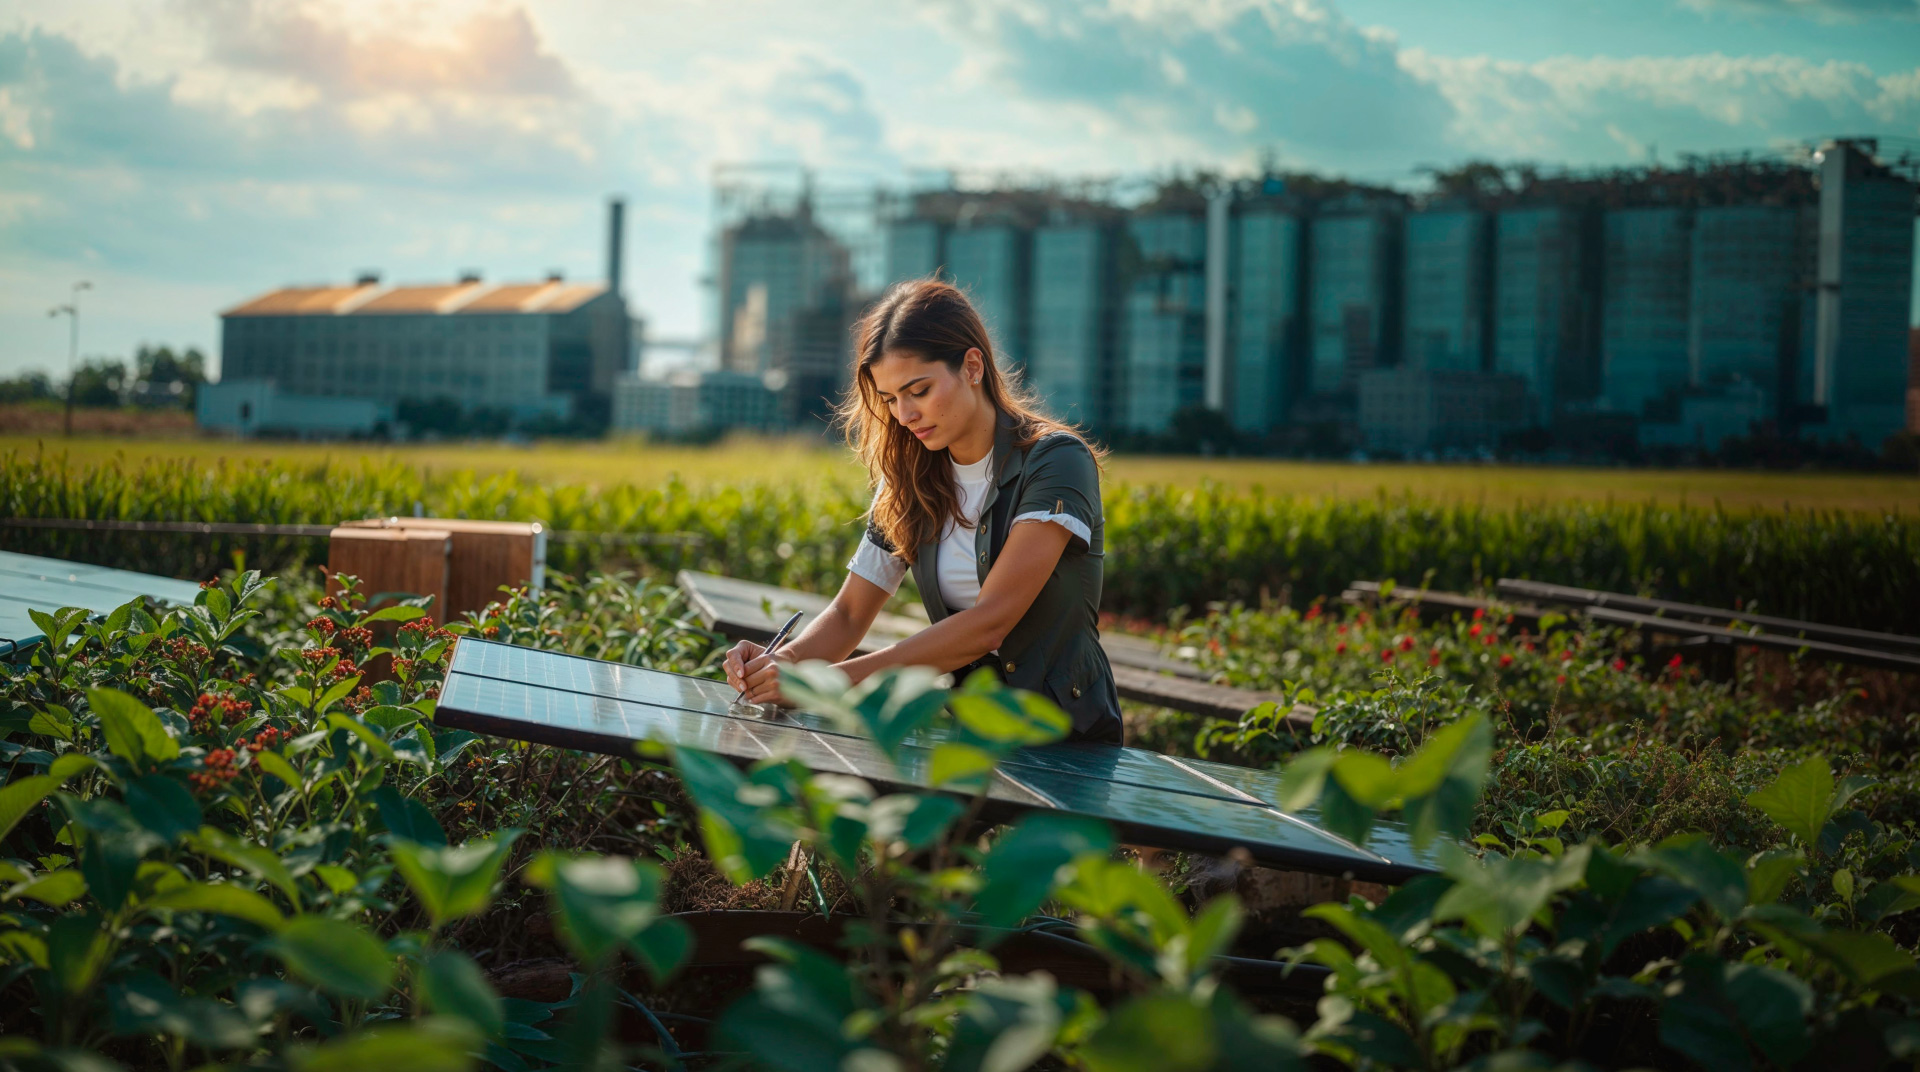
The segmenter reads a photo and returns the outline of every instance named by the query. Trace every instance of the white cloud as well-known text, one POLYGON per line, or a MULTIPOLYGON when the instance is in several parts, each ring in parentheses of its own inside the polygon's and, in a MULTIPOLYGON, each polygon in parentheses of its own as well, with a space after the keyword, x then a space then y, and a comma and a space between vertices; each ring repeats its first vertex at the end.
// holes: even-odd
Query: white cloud
POLYGON ((1444 101, 1398 65, 1392 36, 1362 30, 1318 0, 1124 0, 1083 4, 1043 0, 955 0, 929 9, 943 27, 978 51, 970 58, 969 73, 983 81, 1101 124, 1105 135, 1120 138, 1135 168, 1239 159, 1262 147, 1328 167, 1376 167, 1420 158, 1444 148, 1434 137, 1449 118, 1444 101))
MULTIPOLYGON (((0 271, 116 272, 192 285, 225 295, 152 327, 178 340, 208 344, 217 308, 272 285, 342 278, 359 267, 383 267, 391 278, 435 278, 473 264, 497 278, 567 265, 575 275, 599 276, 602 195, 630 195, 632 294, 677 335, 697 330, 697 277, 709 209, 708 177, 716 160, 775 158, 820 163, 856 156, 895 169, 885 127, 857 74, 819 50, 791 45, 698 65, 676 80, 572 67, 548 47, 522 8, 484 9, 426 30, 326 19, 332 8, 191 0, 171 5, 172 24, 197 26, 203 53, 174 72, 136 74, 114 54, 92 51, 67 35, 37 30, 0 34, 0 271)), ((42 296, 0 302, 0 367, 43 363, 27 323, 42 296)), ((115 323, 106 313, 91 320, 90 334, 115 323)))
POLYGON ((1718 54, 1667 58, 1562 57, 1527 64, 1483 58, 1440 57, 1409 49, 1400 59, 1406 69, 1444 94, 1456 114, 1448 133, 1460 151, 1504 159, 1525 158, 1586 164, 1605 163, 1663 145, 1670 153, 1765 147, 1844 133, 1920 134, 1920 70, 1883 76, 1858 63, 1819 63, 1783 56, 1733 57, 1718 54))
POLYGON ((1920 18, 1920 0, 1684 0, 1686 6, 1698 9, 1725 8, 1768 14, 1788 14, 1808 16, 1825 21, 1848 22, 1878 17, 1883 18, 1910 19, 1920 18))

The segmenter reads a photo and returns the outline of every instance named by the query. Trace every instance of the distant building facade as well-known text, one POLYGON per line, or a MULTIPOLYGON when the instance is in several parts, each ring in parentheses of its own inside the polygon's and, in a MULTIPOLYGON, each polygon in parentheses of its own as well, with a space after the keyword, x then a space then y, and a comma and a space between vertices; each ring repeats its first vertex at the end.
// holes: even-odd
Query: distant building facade
POLYGON ((668 437, 697 436, 735 429, 774 434, 788 429, 781 391, 766 384, 769 377, 726 371, 697 371, 681 370, 657 380, 633 375, 624 376, 616 386, 613 414, 613 430, 624 433, 645 433, 668 437))
POLYGON ((1119 426, 1129 431, 1150 433, 1167 430, 1175 413, 1201 402, 1205 386, 1205 301, 1206 222, 1203 213, 1169 208, 1134 215, 1126 222, 1126 234, 1139 261, 1126 293, 1122 368, 1116 385, 1121 393, 1114 415, 1119 426))
POLYGON ((202 385, 195 395, 196 424, 200 429, 246 439, 261 435, 295 438, 366 438, 390 433, 395 419, 395 406, 390 402, 367 398, 293 394, 282 392, 274 381, 223 378, 219 383, 202 385))
POLYGON ((1561 205, 1504 208, 1495 215, 1493 256, 1492 367, 1496 371, 1521 377, 1527 386, 1532 423, 1546 426, 1566 403, 1588 400, 1598 389, 1600 301, 1598 250, 1592 214, 1561 205))
POLYGON ((1046 224, 1034 231, 1030 342, 1025 363, 1027 384, 1041 399, 1050 413, 1062 420, 1093 427, 1108 426, 1119 323, 1115 313, 1116 233, 1099 219, 1046 224))
POLYGON ((1690 211, 1679 207, 1641 207, 1608 211, 1604 223, 1604 285, 1602 307, 1602 394, 1609 408, 1634 415, 1643 412, 1647 404, 1689 384, 1689 271, 1692 259, 1690 211))
POLYGON ((1488 214, 1478 210, 1441 208, 1409 214, 1405 220, 1404 265, 1403 359, 1408 368, 1436 371, 1482 371, 1486 365, 1491 263, 1488 246, 1491 232, 1488 214))
POLYGON ((1228 347, 1230 356, 1227 414, 1235 430, 1245 435, 1263 436, 1286 424, 1300 392, 1306 334, 1305 303, 1307 299, 1305 253, 1307 220, 1297 204, 1268 195, 1252 200, 1233 216, 1230 262, 1228 347))
POLYGON ((1408 368, 1367 370, 1358 377, 1358 425, 1366 450, 1402 454, 1462 453, 1493 448, 1503 435, 1526 427, 1526 383, 1517 376, 1473 370, 1408 368))
POLYGON ((449 400, 465 411, 493 410, 520 422, 555 416, 605 424, 616 378, 632 366, 634 331, 619 288, 621 207, 616 200, 610 214, 608 282, 573 284, 557 274, 536 283, 487 284, 474 272, 450 283, 387 286, 371 273, 348 285, 284 287, 222 312, 222 381, 271 383, 277 389, 282 427, 297 419, 297 398, 361 398, 385 402, 449 400))
POLYGON ((783 395, 786 421, 823 427, 848 376, 848 328, 855 314, 852 272, 848 249, 813 218, 810 204, 803 198, 795 213, 754 213, 726 228, 719 237, 719 337, 723 371, 752 376, 773 375, 783 395))
POLYGON ((1205 406, 1244 443, 1289 447, 1329 437, 1356 445, 1408 442, 1423 450, 1456 449, 1417 428, 1492 428, 1462 415, 1489 398, 1514 407, 1498 424, 1578 452, 1631 440, 1643 424, 1650 447, 1714 441, 1724 429, 1763 425, 1790 434, 1859 438, 1869 448, 1904 422, 1915 183, 1878 161, 1871 143, 1832 144, 1817 167, 1744 159, 1551 177, 1516 169, 1499 182, 1441 181, 1424 197, 1309 177, 1268 175, 1252 180, 1168 180, 1142 201, 1090 195, 1080 186, 917 193, 887 224, 884 259, 888 281, 942 273, 969 289, 1007 358, 1052 411, 1104 434, 1166 435, 1180 411, 1205 406), (1423 386, 1450 392, 1445 406, 1406 418, 1406 391, 1423 386), (1365 414, 1359 388, 1370 372, 1460 373, 1448 380, 1378 376, 1365 414))
POLYGON ((1904 424, 1904 393, 1914 250, 1915 184, 1875 162, 1866 145, 1842 141, 1826 147, 1820 167, 1817 323, 1808 432, 1828 439, 1856 438, 1871 449, 1904 424))
POLYGON ((1328 213, 1316 218, 1311 232, 1311 345, 1307 387, 1311 393, 1326 395, 1352 390, 1361 372, 1397 364, 1399 344, 1399 283, 1401 276, 1401 216, 1397 204, 1359 200, 1333 205, 1328 213))

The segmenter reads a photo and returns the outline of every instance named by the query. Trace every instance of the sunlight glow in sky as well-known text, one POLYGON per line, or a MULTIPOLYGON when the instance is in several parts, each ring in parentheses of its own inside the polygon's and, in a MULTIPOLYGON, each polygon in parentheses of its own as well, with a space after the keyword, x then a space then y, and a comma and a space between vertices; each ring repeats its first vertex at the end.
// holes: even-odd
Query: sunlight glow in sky
POLYGON ((1089 0, 931 0, 923 3, 648 0, 10 0, 0 11, 0 376, 35 366, 64 374, 66 327, 44 313, 85 277, 83 353, 126 356, 141 341, 216 348, 218 310, 275 285, 345 279, 368 267, 395 281, 446 279, 466 267, 499 281, 564 268, 573 279, 600 276, 604 196, 628 196, 628 297, 661 336, 700 333, 712 166, 729 161, 797 160, 842 178, 897 179, 910 169, 942 167, 1107 176, 1206 166, 1248 169, 1267 152, 1284 164, 1386 182, 1410 182, 1417 168, 1478 158, 1576 165, 1627 164, 1689 152, 1764 149, 1840 133, 1920 139, 1920 0, 1089 0))

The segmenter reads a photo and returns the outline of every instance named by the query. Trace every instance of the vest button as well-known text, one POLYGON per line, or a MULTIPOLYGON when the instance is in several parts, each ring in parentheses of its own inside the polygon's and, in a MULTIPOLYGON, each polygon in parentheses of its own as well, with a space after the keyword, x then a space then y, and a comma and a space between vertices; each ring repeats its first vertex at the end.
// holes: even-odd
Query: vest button
POLYGON ((1009 660, 1005 665, 1005 669, 1006 673, 1011 674, 1015 672, 1016 668, 1016 664, 1009 660))
POLYGON ((987 554, 985 551, 981 551, 978 556, 980 563, 985 563, 987 560, 987 554))
POLYGON ((1075 686, 1070 689, 1070 696, 1074 699, 1081 699, 1082 691, 1079 686, 1075 686))

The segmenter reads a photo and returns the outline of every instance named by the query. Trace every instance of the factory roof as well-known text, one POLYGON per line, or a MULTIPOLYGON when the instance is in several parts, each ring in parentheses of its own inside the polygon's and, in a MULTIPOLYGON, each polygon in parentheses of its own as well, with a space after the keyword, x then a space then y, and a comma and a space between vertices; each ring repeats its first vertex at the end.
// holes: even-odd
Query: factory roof
POLYGON ((570 312, 607 292, 606 285, 595 283, 570 283, 557 279, 531 283, 488 284, 473 280, 447 284, 388 286, 373 281, 341 286, 284 287, 264 294, 223 311, 221 317, 464 314, 554 314, 570 312))

